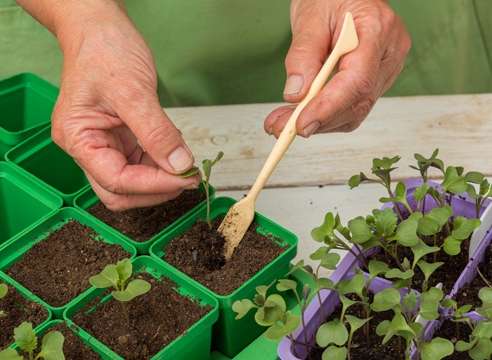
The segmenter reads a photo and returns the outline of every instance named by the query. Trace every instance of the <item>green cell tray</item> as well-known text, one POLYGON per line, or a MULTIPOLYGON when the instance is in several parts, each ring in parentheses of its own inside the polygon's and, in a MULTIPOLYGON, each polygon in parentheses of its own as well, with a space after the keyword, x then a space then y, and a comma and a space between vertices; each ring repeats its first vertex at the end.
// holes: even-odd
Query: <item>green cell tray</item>
POLYGON ((36 181, 40 182, 58 195, 63 198, 65 205, 71 206, 74 198, 79 193, 85 188, 88 182, 83 172, 73 159, 54 143, 51 138, 51 127, 48 126, 25 141, 12 148, 5 156, 8 161, 15 164, 26 172, 36 181))
MULTIPOLYGON (((14 238, 6 243, 4 247, 0 250, 0 271, 5 271, 26 253, 33 246, 39 242, 43 241, 47 236, 50 233, 64 225, 69 219, 73 219, 93 229, 100 237, 96 240, 100 240, 112 244, 117 244, 123 247, 130 257, 136 257, 136 249, 124 240, 114 236, 110 231, 100 226, 93 218, 82 212, 74 208, 63 208, 25 232, 20 236, 14 238)), ((62 316, 64 310, 79 299, 85 296, 89 291, 89 285, 87 290, 83 292, 63 306, 52 306, 41 299, 42 304, 52 312, 54 317, 58 319, 62 316)), ((21 284, 14 279, 5 275, 8 283, 17 288, 32 294, 29 289, 27 289, 21 284)))
MULTIPOLYGON (((102 226, 107 227, 117 235, 128 241, 136 248, 139 255, 148 255, 150 247, 155 241, 171 228, 176 226, 185 219, 201 209, 206 206, 206 202, 203 201, 187 212, 156 234, 153 237, 146 241, 136 241, 94 216, 95 221, 100 222, 102 226)), ((79 209, 90 214, 87 209, 89 209, 100 201, 99 199, 90 186, 89 186, 74 198, 74 206, 79 209)), ((215 189, 211 186, 209 186, 210 199, 215 199, 215 189)), ((202 183, 200 186, 201 191, 205 191, 202 183)))
MULTIPOLYGON (((203 305, 208 305, 212 307, 211 311, 209 312, 186 331, 186 333, 176 339, 152 357, 153 360, 162 359, 208 359, 211 349, 212 327, 218 318, 218 304, 216 299, 207 292, 192 284, 179 272, 170 266, 162 262, 156 260, 148 256, 142 256, 133 260, 134 269, 138 272, 145 272, 157 278, 165 277, 171 280, 178 285, 178 292, 184 296, 188 296, 197 300, 203 305)), ((77 326, 71 319, 79 310, 104 293, 104 289, 96 289, 92 288, 88 294, 73 304, 68 307, 64 314, 64 318, 70 326, 74 326, 78 328, 78 333, 87 339, 92 338, 91 343, 101 355, 103 359, 112 360, 123 359, 107 346, 95 338, 82 328, 77 326)), ((111 300, 111 296, 107 295, 101 300, 104 302, 111 300)))
MULTIPOLYGON (((218 299, 220 307, 220 314, 218 323, 214 326, 214 348, 228 356, 233 357, 246 347, 249 343, 259 336, 264 329, 255 324, 252 313, 239 321, 235 319, 235 314, 232 310, 232 304, 237 300, 253 297, 256 286, 268 284, 275 280, 283 277, 289 270, 290 261, 296 256, 297 242, 297 237, 292 233, 257 212, 254 220, 259 226, 257 231, 265 235, 271 234, 276 238, 281 240, 280 244, 285 247, 284 252, 232 293, 226 296, 220 295, 215 293, 185 274, 189 280, 218 299)), ((199 219, 205 219, 207 209, 203 208, 167 232, 150 247, 150 255, 161 261, 165 253, 164 247, 173 239, 184 233, 199 219)), ((226 214, 228 210, 236 201, 230 198, 218 197, 211 204, 211 215, 213 219, 226 214)))
POLYGON ((27 73, 23 73, 0 81, 0 159, 8 149, 29 137, 49 123, 51 115, 58 93, 58 89, 49 83, 33 74, 27 73))
POLYGON ((62 206, 62 199, 47 190, 10 164, 4 162, 0 162, 0 250, 6 242, 35 224, 39 220, 53 213, 62 206))

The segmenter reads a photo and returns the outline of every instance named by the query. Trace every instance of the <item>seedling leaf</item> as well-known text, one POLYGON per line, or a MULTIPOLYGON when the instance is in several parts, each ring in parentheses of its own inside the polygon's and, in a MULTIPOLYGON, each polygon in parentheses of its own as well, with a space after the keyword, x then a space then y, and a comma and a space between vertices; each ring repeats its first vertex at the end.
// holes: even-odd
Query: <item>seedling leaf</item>
POLYGON ((18 354, 16 350, 9 348, 6 349, 1 351, 0 352, 0 359, 5 360, 23 360, 24 358, 18 354))
POLYGON ((4 298, 7 295, 8 291, 8 286, 6 284, 2 283, 0 283, 0 299, 4 298))
POLYGON ((410 247, 414 246, 418 244, 420 239, 417 234, 418 223, 423 214, 415 212, 411 214, 408 218, 404 220, 399 224, 395 237, 398 243, 404 246, 410 247))
POLYGON ((132 300, 137 297, 146 293, 151 289, 150 283, 142 279, 135 279, 128 283, 125 290, 118 291, 114 291, 110 294, 117 300, 121 302, 127 302, 132 300))
POLYGON ((370 228, 366 221, 363 217, 358 217, 353 219, 348 222, 348 226, 352 235, 352 241, 357 244, 362 244, 368 241, 372 238, 372 233, 370 228))
POLYGON ((41 352, 38 354, 38 358, 41 358, 45 360, 64 360, 65 358, 63 352, 63 348, 64 338, 61 332, 53 331, 48 333, 43 337, 42 344, 41 352))
POLYGON ((28 353, 32 353, 37 347, 37 338, 33 330, 31 322, 24 322, 14 329, 14 338, 15 342, 19 348, 23 351, 28 353))
POLYGON ((324 360, 345 360, 347 357, 347 348, 345 347, 338 347, 334 345, 330 345, 323 351, 321 359, 324 360))
POLYGON ((243 300, 238 300, 234 302, 232 306, 232 310, 237 314, 235 318, 237 320, 241 319, 242 318, 252 309, 256 307, 254 303, 251 300, 247 299, 241 299, 243 300))
POLYGON ((354 333, 363 326, 369 321, 371 320, 371 318, 361 319, 355 316, 350 315, 346 315, 345 318, 348 323, 349 323, 350 327, 350 333, 354 333))
POLYGON ((324 348, 331 344, 334 344, 340 346, 344 345, 347 342, 349 334, 345 326, 341 323, 339 319, 335 319, 321 325, 318 329, 316 336, 316 341, 319 346, 324 348))
POLYGON ((453 354, 454 350, 453 343, 446 339, 437 337, 426 343, 422 346, 421 359, 424 360, 440 360, 452 354, 453 354))
POLYGON ((396 306, 400 304, 401 298, 400 292, 396 289, 392 288, 387 288, 375 294, 373 302, 371 305, 371 309, 377 312, 381 312, 393 309, 396 306))
POLYGON ((90 277, 89 282, 93 287, 98 288, 107 288, 111 287, 118 288, 119 275, 115 264, 109 264, 98 274, 90 277))
POLYGON ((431 287, 428 291, 424 292, 421 296, 420 313, 423 318, 427 320, 436 320, 439 316, 438 310, 439 306, 439 302, 443 299, 443 293, 441 289, 435 287, 431 287))
POLYGON ((282 292, 290 290, 295 291, 296 291, 297 287, 297 282, 293 280, 289 279, 282 279, 278 280, 276 287, 278 291, 282 292))

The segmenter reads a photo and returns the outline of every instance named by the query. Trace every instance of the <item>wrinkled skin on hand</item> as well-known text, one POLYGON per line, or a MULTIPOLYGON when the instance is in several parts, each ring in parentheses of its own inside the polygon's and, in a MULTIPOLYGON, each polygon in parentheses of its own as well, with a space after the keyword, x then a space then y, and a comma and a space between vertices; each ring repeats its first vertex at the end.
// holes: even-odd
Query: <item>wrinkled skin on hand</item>
MULTIPOLYGON (((406 56, 411 46, 411 40, 401 20, 384 0, 292 0, 291 5, 292 43, 285 61, 286 71, 288 76, 283 96, 287 102, 296 103, 302 100, 337 40, 346 12, 352 12, 360 43, 357 49, 343 57, 338 66, 338 71, 327 83, 320 93, 307 105, 297 120, 297 131, 300 136, 308 137, 315 133, 338 132, 347 132, 355 130, 368 115, 377 99, 389 89, 403 68, 406 56)), ((265 119, 265 131, 278 137, 285 124, 292 113, 296 105, 285 105, 275 110, 265 119)))

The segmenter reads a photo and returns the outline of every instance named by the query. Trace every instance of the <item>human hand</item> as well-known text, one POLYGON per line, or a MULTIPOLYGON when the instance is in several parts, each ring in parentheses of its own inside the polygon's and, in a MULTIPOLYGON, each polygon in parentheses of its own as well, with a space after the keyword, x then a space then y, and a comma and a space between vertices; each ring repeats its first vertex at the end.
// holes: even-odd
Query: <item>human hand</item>
POLYGON ((69 21, 65 18, 57 27, 56 32, 64 54, 64 60, 60 94, 52 119, 52 139, 63 149, 74 158, 84 171, 94 190, 105 205, 112 210, 124 210, 129 208, 155 205, 174 198, 184 190, 197 187, 199 182, 198 176, 184 179, 176 175, 190 169, 194 162, 192 154, 183 139, 180 132, 169 119, 160 106, 157 94, 157 77, 151 53, 144 41, 122 9, 113 2, 100 2, 106 7, 104 11, 91 9, 87 13, 85 8, 78 9, 77 16, 69 21))
MULTIPOLYGON (((411 46, 411 40, 401 20, 384 0, 291 0, 291 23, 293 40, 285 61, 287 79, 284 91, 284 99, 290 103, 300 102, 307 93, 310 86, 335 44, 341 29, 346 12, 352 12, 360 43, 357 49, 343 57, 338 66, 338 72, 330 79, 322 90, 304 109, 297 120, 297 134, 308 137, 315 133, 338 132, 348 132, 357 129, 369 113, 377 99, 389 89, 403 68, 405 58, 411 46)), ((266 117, 264 126, 267 133, 279 136, 296 105, 286 105, 276 109, 266 117)))

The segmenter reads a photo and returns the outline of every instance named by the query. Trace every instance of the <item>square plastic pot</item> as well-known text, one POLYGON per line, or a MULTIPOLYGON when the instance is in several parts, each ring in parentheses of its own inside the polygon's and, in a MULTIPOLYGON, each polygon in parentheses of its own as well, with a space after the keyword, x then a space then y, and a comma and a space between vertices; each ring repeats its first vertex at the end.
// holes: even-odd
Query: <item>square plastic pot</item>
MULTIPOLYGON (((254 297, 256 286, 267 284, 285 276, 289 270, 289 264, 296 254, 297 248, 297 236, 260 214, 256 212, 254 220, 258 225, 257 231, 264 235, 271 234, 274 238, 279 239, 279 244, 284 247, 284 252, 266 266, 246 282, 230 294, 226 295, 219 295, 185 274, 183 274, 189 281, 213 296, 218 300, 220 308, 219 320, 214 328, 214 348, 228 356, 233 357, 252 341, 260 335, 265 329, 255 324, 252 313, 240 320, 235 320, 236 315, 232 310, 232 304, 237 300, 254 297)), ((150 254, 161 262, 165 252, 165 247, 171 240, 181 235, 191 228, 198 221, 206 218, 206 209, 202 208, 197 212, 187 218, 156 241, 150 248, 150 254)), ((236 201, 230 198, 220 197, 214 200, 211 205, 211 215, 212 219, 225 215, 229 209, 236 201)))
POLYGON ((13 166, 5 162, 0 162, 0 250, 8 240, 13 238, 35 224, 38 221, 53 213, 62 206, 62 199, 32 180, 13 166))
MULTIPOLYGON (((31 228, 20 236, 13 239, 6 243, 4 247, 0 250, 0 271, 6 271, 36 244, 46 239, 49 234, 58 229, 72 219, 93 229, 99 236, 95 241, 103 241, 110 244, 120 245, 128 254, 128 256, 132 258, 136 256, 136 250, 133 246, 122 239, 113 235, 110 231, 102 227, 91 217, 74 208, 62 208, 51 216, 38 223, 36 226, 31 228)), ((67 307, 81 298, 89 291, 90 287, 63 306, 53 306, 47 303, 41 297, 41 303, 53 313, 54 317, 58 319, 62 317, 63 312, 67 307)), ((16 287, 30 294, 34 294, 14 279, 5 274, 6 281, 16 287)))
MULTIPOLYGON (((83 191, 74 198, 74 206, 90 215, 103 226, 111 229, 116 234, 130 243, 136 248, 139 255, 148 255, 150 247, 154 242, 170 229, 176 226, 186 218, 190 216, 201 208, 206 207, 206 202, 205 200, 199 203, 194 207, 146 241, 136 241, 123 233, 107 224, 88 212, 90 208, 100 202, 99 199, 90 186, 87 186, 83 191)), ((215 189, 211 186, 209 186, 209 192, 211 200, 215 198, 215 189)), ((203 184, 200 185, 200 190, 204 192, 203 184)))
POLYGON ((35 135, 11 149, 5 156, 8 161, 14 163, 35 180, 43 184, 62 198, 67 206, 71 206, 74 198, 88 183, 84 173, 71 157, 67 154, 52 141, 51 136, 51 127, 46 127, 35 135))
POLYGON ((0 157, 3 157, 4 153, 13 146, 26 139, 33 134, 49 123, 51 115, 58 93, 58 89, 49 83, 33 74, 27 73, 23 73, 0 81, 0 157))
MULTIPOLYGON (((35 327, 34 331, 41 331, 50 321, 52 317, 52 313, 50 309, 46 307, 42 301, 36 296, 29 292, 25 289, 21 287, 16 287, 16 285, 11 283, 10 278, 0 271, 0 282, 8 284, 10 288, 12 288, 16 291, 25 299, 29 301, 37 303, 43 307, 47 311, 47 316, 45 320, 37 326, 35 327)), ((14 347, 13 343, 10 347, 14 347)), ((23 322, 21 322, 17 325, 19 325, 23 322)), ((14 290, 9 290, 12 291, 14 290)))
MULTIPOLYGON (((212 331, 213 324, 218 320, 218 303, 216 299, 207 292, 203 290, 191 283, 179 272, 170 266, 162 262, 156 260, 148 256, 142 256, 132 260, 135 272, 144 272, 158 279, 164 277, 173 281, 178 287, 176 290, 182 295, 192 298, 199 302, 201 306, 210 306, 211 310, 192 326, 183 334, 161 350, 151 358, 152 360, 161 359, 174 359, 178 360, 199 359, 209 359, 211 351, 212 331)), ((98 297, 102 296, 105 290, 92 288, 86 295, 70 305, 64 313, 64 317, 68 325, 76 328, 79 335, 89 340, 103 359, 111 360, 124 359, 104 344, 81 327, 78 326, 72 319, 75 314, 98 297)), ((112 300, 111 295, 107 295, 100 301, 105 302, 112 300)), ((165 302, 166 298, 161 300, 165 302)), ((138 299, 132 301, 138 301, 138 299)))

